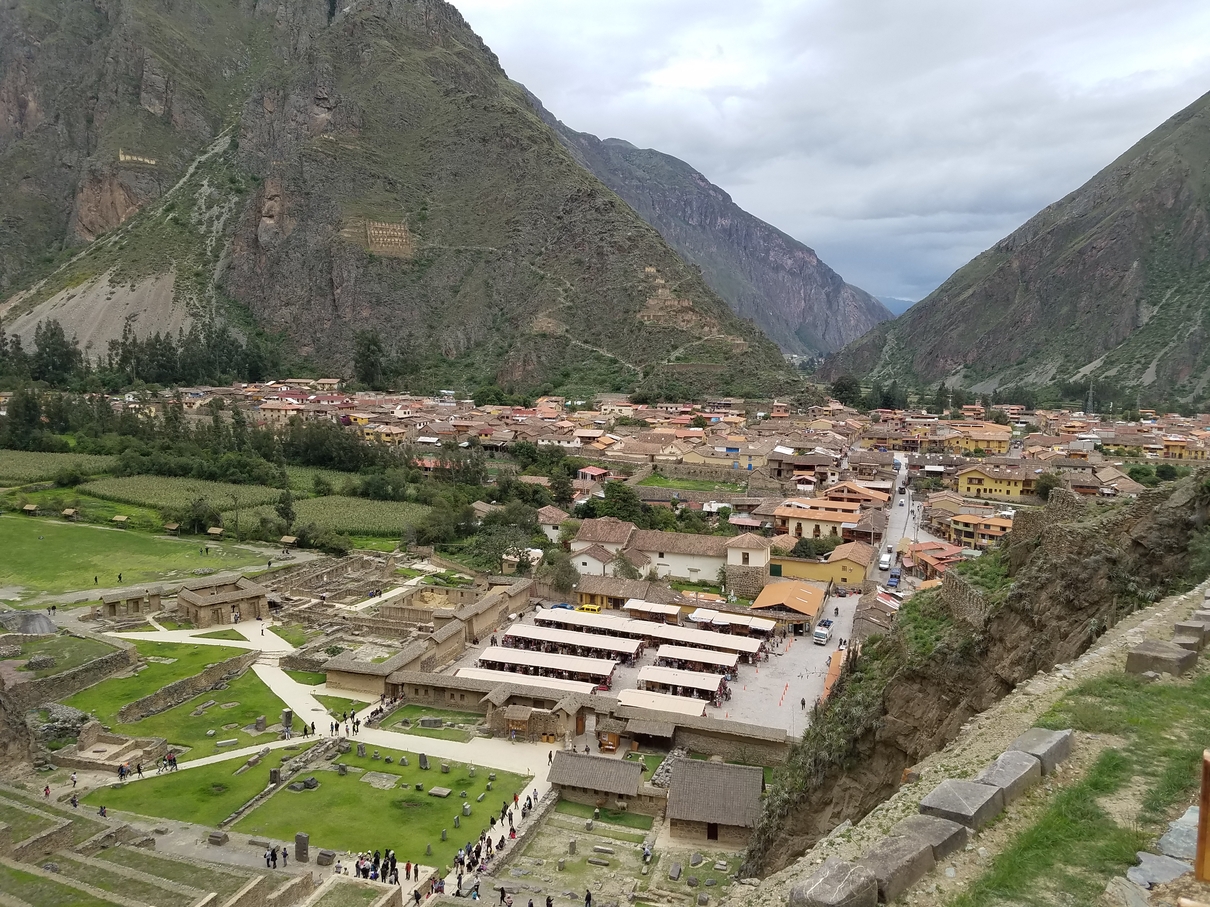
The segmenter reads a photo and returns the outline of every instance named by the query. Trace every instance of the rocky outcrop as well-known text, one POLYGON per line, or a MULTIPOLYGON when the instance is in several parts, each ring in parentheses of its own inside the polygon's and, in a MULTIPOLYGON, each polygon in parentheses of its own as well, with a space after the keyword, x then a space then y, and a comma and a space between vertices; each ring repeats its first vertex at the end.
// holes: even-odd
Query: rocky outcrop
POLYGON ((642 149, 620 139, 602 139, 572 130, 545 110, 538 99, 529 94, 530 102, 578 161, 617 194, 653 227, 687 260, 701 268, 703 276, 739 317, 755 321, 786 353, 819 354, 836 351, 894 315, 873 296, 847 283, 807 246, 738 207, 728 194, 686 163, 656 150, 642 149))
POLYGON ((776 791, 756 833, 745 872, 769 873, 787 866, 843 821, 856 821, 892 794, 902 782, 904 770, 949 744, 970 718, 991 707, 1029 677, 1079 657, 1109 627, 1186 579, 1190 565, 1190 541, 1210 516, 1210 471, 1204 471, 1172 485, 1146 492, 1126 508, 1105 511, 1074 509, 1062 494, 1055 499, 1053 519, 1032 521, 1029 533, 1010 533, 1006 552, 1012 580, 978 627, 951 616, 953 627, 943 643, 927 654, 914 650, 899 626, 870 654, 889 675, 870 713, 855 707, 845 677, 829 705, 841 727, 859 713, 862 719, 840 761, 820 761, 819 754, 800 744, 788 759, 793 772, 814 774, 787 797, 776 791))
POLYGON ((3 678, 0 678, 0 766, 7 770, 30 763, 33 757, 34 749, 33 735, 24 719, 24 713, 6 692, 3 678))
POLYGON ((1210 164, 1210 95, 1206 95, 1159 127, 1081 187, 1049 207, 954 274, 935 291, 896 320, 851 345, 825 364, 823 375, 830 379, 844 373, 910 382, 955 379, 980 391, 1013 384, 1038 385, 1094 378, 1099 386, 1126 389, 1133 404, 1137 388, 1144 403, 1168 399, 1169 392, 1191 400, 1204 400, 1210 376, 1210 338, 1205 319, 1210 278, 1210 190, 1202 176, 1210 164))

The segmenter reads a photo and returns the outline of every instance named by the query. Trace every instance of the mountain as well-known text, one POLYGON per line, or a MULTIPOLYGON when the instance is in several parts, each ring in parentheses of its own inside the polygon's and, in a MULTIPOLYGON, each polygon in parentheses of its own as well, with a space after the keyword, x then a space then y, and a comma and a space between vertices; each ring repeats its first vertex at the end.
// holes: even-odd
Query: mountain
POLYGON ((916 303, 916 300, 907 299, 898 297, 876 297, 896 318, 916 303))
POLYGON ((730 309, 651 227, 575 161, 457 11, 443 0, 361 0, 348 6, 314 0, 14 0, 0 7, 0 187, 7 201, 0 222, 0 286, 10 297, 0 307, 7 328, 29 338, 39 318, 55 317, 98 352, 130 322, 140 334, 217 318, 321 368, 347 372, 358 332, 376 331, 411 387, 629 389, 636 386, 667 393, 774 394, 794 380, 775 345, 730 309))
POLYGON ((786 353, 819 354, 835 351, 894 315, 873 296, 847 283, 806 246, 737 206, 727 193, 683 161, 658 151, 642 149, 620 139, 605 139, 573 130, 554 118, 531 93, 530 102, 573 155, 589 171, 615 192, 690 262, 698 266, 709 285, 726 300, 737 315, 755 321, 786 353))
POLYGON ((1210 100, 1208 93, 1156 129, 1074 192, 1041 211, 1020 228, 953 274, 935 291, 895 321, 880 326, 824 363, 823 378, 843 374, 930 383, 953 377, 981 392, 1008 385, 1036 386, 1087 381, 1153 399, 1205 400, 1210 380, 1210 100))

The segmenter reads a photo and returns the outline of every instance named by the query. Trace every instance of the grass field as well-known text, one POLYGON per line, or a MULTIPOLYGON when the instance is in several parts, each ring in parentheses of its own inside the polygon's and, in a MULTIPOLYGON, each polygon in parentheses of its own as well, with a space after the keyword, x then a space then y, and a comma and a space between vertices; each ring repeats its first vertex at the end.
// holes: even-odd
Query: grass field
POLYGON ((0 517, 0 586, 2 597, 18 603, 43 593, 56 593, 93 588, 95 583, 104 588, 118 585, 118 573, 122 574, 122 585, 134 585, 172 578, 186 578, 192 570, 204 566, 219 569, 234 569, 263 562, 264 558, 258 553, 231 545, 216 546, 208 556, 203 556, 194 542, 152 536, 126 530, 115 530, 45 519, 22 517, 6 514, 0 517))
MULTIPOLYGON (((213 755, 224 751, 216 745, 220 740, 235 739, 240 747, 269 742, 277 738, 271 734, 249 735, 242 728, 252 725, 258 716, 265 715, 269 725, 277 724, 285 704, 250 670, 231 682, 225 690, 207 692, 169 710, 130 724, 114 723, 114 732, 136 736, 164 738, 168 743, 190 748, 188 752, 180 757, 181 762, 213 755), (196 707, 209 700, 215 700, 216 704, 206 709, 202 715, 195 716, 191 714, 196 707), (214 737, 207 737, 206 732, 212 729, 216 731, 214 737), (230 708, 221 707, 228 702, 238 703, 230 708)), ((299 720, 296 716, 295 731, 299 729, 299 720)))
POLYGON ((51 827, 55 822, 51 819, 20 810, 4 802, 0 802, 0 822, 9 825, 11 842, 20 842, 51 827))
MULTIPOLYGON (((35 655, 48 655, 55 658, 55 664, 51 667, 28 672, 39 678, 55 675, 72 669, 114 651, 114 647, 96 640, 63 634, 47 639, 28 642, 21 645, 21 658, 27 659, 35 655)), ((22 666, 21 670, 26 671, 26 667, 22 666)))
POLYGON ((99 498, 161 510, 168 509, 186 509, 198 498, 206 499, 216 508, 221 510, 234 507, 233 498, 238 498, 241 509, 275 502, 281 494, 280 489, 257 485, 240 485, 187 478, 140 475, 136 476, 103 478, 79 487, 82 492, 99 498))
POLYGON ((84 475, 93 475, 108 471, 116 463, 117 457, 64 453, 48 453, 7 450, 0 450, 0 483, 19 484, 52 480, 59 471, 66 469, 75 470, 84 475))
POLYGON ((390 536, 384 537, 362 536, 355 535, 350 537, 353 548, 391 553, 399 546, 399 540, 390 536))
POLYGON ((159 775, 150 772, 144 779, 99 789, 82 798, 84 803, 96 809, 102 805, 147 816, 169 818, 210 826, 215 826, 268 785, 268 769, 279 767, 284 760, 306 751, 310 747, 301 743, 298 750, 274 749, 260 764, 239 775, 233 773, 245 764, 246 759, 236 759, 159 775))
POLYGON ((285 466, 291 489, 297 491, 305 492, 309 494, 313 492, 315 476, 319 476, 329 483, 334 493, 338 493, 347 482, 355 482, 358 478, 356 474, 321 468, 297 466, 285 466))
POLYGON ((391 714, 383 727, 390 728, 402 722, 405 718, 414 723, 423 717, 430 717, 439 718, 446 722, 469 725, 481 723, 485 715, 475 712, 438 709, 416 704, 411 704, 402 707, 391 714))
POLYGON ((246 638, 239 631, 232 629, 223 629, 199 634, 195 634, 201 638, 241 641, 246 641, 246 638))
POLYGON ((124 529, 145 532, 161 533, 164 520, 158 510, 100 499, 75 490, 51 487, 35 491, 16 491, 4 496, 4 508, 18 511, 27 504, 35 504, 43 515, 59 519, 63 510, 70 508, 77 511, 79 522, 105 525, 113 529, 112 518, 118 515, 127 517, 124 529))
MULTIPOLYGON (((349 535, 399 539, 407 527, 418 525, 430 508, 416 503, 382 501, 337 495, 295 500, 296 527, 312 523, 322 528, 349 535)), ((276 517, 273 507, 266 506, 241 510, 241 519, 246 519, 253 523, 262 515, 276 517)), ((224 523, 229 525, 235 515, 230 512, 223 512, 224 523)))
MULTIPOLYGON (((653 817, 630 812, 609 810, 602 808, 599 815, 600 822, 644 830, 650 830, 654 822, 653 817)), ((561 799, 555 806, 556 812, 581 818, 590 819, 594 818, 594 806, 583 804, 561 799)))
POLYGON ((382 756, 392 756, 392 764, 350 753, 340 757, 340 762, 369 771, 400 776, 410 789, 380 790, 360 780, 361 774, 338 775, 334 770, 314 773, 321 785, 317 790, 300 792, 282 791, 234 825, 236 832, 290 839, 298 830, 308 831, 313 846, 355 851, 385 846, 396 850, 399 861, 418 860, 440 866, 449 865, 457 848, 468 840, 475 840, 493 812, 498 817, 501 802, 523 792, 529 779, 501 771, 482 804, 475 801, 478 794, 485 791, 490 769, 478 765, 473 779, 464 763, 451 763, 451 773, 441 774, 436 764, 430 771, 420 771, 416 752, 380 750, 382 756), (462 819, 460 828, 454 829, 453 820, 465 802, 470 802, 473 816, 462 819), (447 799, 430 796, 427 788, 440 785, 455 792, 447 799), (439 832, 446 827, 450 840, 442 843, 439 832), (433 857, 424 857, 426 844, 432 844, 433 857), (409 766, 399 764, 400 755, 408 755, 409 766), (414 791, 415 783, 423 783, 425 791, 414 791), (467 791, 467 801, 457 796, 462 789, 467 791))
POLYGON ((115 902, 94 897, 81 890, 19 870, 0 865, 0 890, 29 904, 39 907, 118 907, 115 902))
POLYGON ((300 683, 310 686, 314 686, 324 683, 326 679, 326 675, 321 672, 315 672, 286 669, 284 672, 293 679, 300 683))
POLYGON ((329 716, 336 717, 349 713, 355 713, 369 708, 371 703, 365 701, 329 695, 316 695, 315 699, 328 710, 329 716))
POLYGON ((243 649, 205 645, 162 643, 138 640, 133 643, 141 656, 159 659, 175 659, 171 664, 150 661, 139 673, 128 677, 111 678, 67 698, 63 703, 94 715, 104 724, 115 724, 117 713, 122 706, 148 695, 176 680, 199 673, 207 666, 244 653, 243 649))
POLYGON ((300 624, 288 624, 270 626, 270 631, 296 648, 300 648, 313 638, 322 635, 322 631, 309 629, 300 624))
POLYGON ((643 486, 706 492, 721 491, 733 493, 741 493, 747 488, 745 484, 696 479, 677 479, 657 474, 653 474, 636 484, 643 486))

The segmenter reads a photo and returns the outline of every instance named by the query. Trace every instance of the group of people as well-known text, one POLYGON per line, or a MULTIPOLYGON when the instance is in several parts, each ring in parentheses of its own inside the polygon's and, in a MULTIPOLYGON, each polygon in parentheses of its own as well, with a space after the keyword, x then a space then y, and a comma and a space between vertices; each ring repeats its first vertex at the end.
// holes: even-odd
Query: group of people
MULTIPOLYGON (((344 725, 345 736, 355 736, 359 732, 362 721, 357 717, 355 712, 342 712, 341 718, 330 723, 330 736, 339 736, 342 724, 344 725)), ((312 725, 312 733, 314 733, 314 725, 312 725)))
MULTIPOLYGON (((311 722, 309 726, 305 721, 302 724, 302 729, 301 733, 302 737, 315 736, 316 732, 316 726, 315 722, 311 722)), ((293 735, 292 722, 283 728, 283 732, 286 739, 291 739, 293 735)))
POLYGON ((267 869, 278 869, 279 853, 283 869, 288 865, 289 854, 288 847, 284 845, 280 846, 274 845, 266 849, 264 856, 267 869))
POLYGON ((133 772, 128 763, 123 763, 119 765, 118 773, 120 782, 124 781, 129 777, 135 774, 140 778, 144 777, 141 763, 137 763, 133 772))
POLYGON ((179 769, 175 752, 168 751, 159 761, 157 769, 157 774, 164 772, 168 772, 175 771, 179 769))

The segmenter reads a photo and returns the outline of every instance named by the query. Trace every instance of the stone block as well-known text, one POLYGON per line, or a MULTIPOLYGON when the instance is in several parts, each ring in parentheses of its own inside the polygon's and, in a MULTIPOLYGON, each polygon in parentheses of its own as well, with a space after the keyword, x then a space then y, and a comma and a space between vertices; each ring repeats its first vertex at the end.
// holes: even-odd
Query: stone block
POLYGON ((462 815, 467 817, 471 816, 471 807, 469 803, 463 803, 462 808, 462 815))
POLYGON ((281 780, 281 773, 279 768, 271 768, 269 771, 269 784, 278 784, 281 780))
POLYGON ((314 777, 307 777, 303 783, 306 790, 313 790, 319 788, 319 781, 314 777))
POLYGON ((446 842, 448 837, 447 829, 443 828, 441 832, 441 838, 442 842, 446 842))
POLYGON ((557 862, 557 871, 564 871, 565 865, 565 860, 560 858, 557 862))
POLYGON ((928 843, 932 848, 934 860, 939 862, 951 854, 960 850, 966 845, 969 835, 967 828, 956 822, 930 815, 916 815, 907 817, 894 825, 890 833, 897 836, 915 837, 928 843))
POLYGON ((410 763, 406 755, 400 755, 400 765, 407 767, 410 763))
POLYGON ((590 819, 585 821, 585 827, 586 831, 592 831, 594 828, 594 821, 590 819))
POLYGON ((380 754, 378 750, 374 750, 371 757, 374 761, 380 759, 380 754))
POLYGON ((1009 750, 1002 754, 975 777, 974 781, 996 787, 1002 791, 1006 807, 1014 801, 1042 778, 1042 764, 1040 759, 1029 753, 1015 750, 1009 750))
POLYGON ((449 763, 442 762, 440 772, 446 774, 450 773, 450 767, 449 763))
POLYGON ((360 742, 356 744, 357 757, 365 757, 367 752, 365 744, 360 742))
POLYGON ((493 788, 493 783, 492 781, 488 781, 485 786, 487 791, 491 791, 493 788))
POLYGON ((1145 672, 1167 673, 1176 676, 1182 675, 1196 665, 1197 653, 1186 650, 1169 642, 1157 640, 1145 640, 1137 645, 1127 655, 1126 672, 1132 674, 1141 674, 1145 672))
POLYGON ((415 790, 419 792, 423 792, 424 788, 423 784, 419 783, 415 784, 415 790))
POLYGON ((351 744, 346 740, 341 740, 338 744, 337 749, 340 754, 348 754, 352 748, 351 744))
POLYGON ((223 748, 237 746, 239 742, 238 739, 228 739, 216 741, 215 746, 218 748, 223 748))
POLYGON ((1199 620, 1192 619, 1181 621, 1174 623, 1174 636, 1189 636, 1197 638, 1203 646, 1210 640, 1210 623, 1199 620))
POLYGON ((975 830, 979 830, 1003 810, 1003 794, 998 788, 970 781, 947 779, 942 782, 921 801, 919 809, 922 814, 935 816, 953 821, 975 830))
POLYGON ((705 907, 709 904, 710 898, 708 894, 703 892, 698 894, 697 903, 698 907, 705 907))
POLYGON ((419 763, 419 768, 422 770, 428 770, 430 767, 428 758, 426 754, 422 753, 418 755, 419 763))
POLYGON ((305 788, 302 782, 294 782, 288 785, 288 790, 296 792, 300 792, 306 789, 305 788))
POLYGON ((208 843, 212 845, 219 846, 227 844, 229 840, 229 835, 223 831, 211 831, 208 836, 208 843))
POLYGON ((593 865, 601 867, 606 867, 610 866, 609 861, 601 858, 597 858, 593 857, 586 860, 587 863, 593 865))
POLYGON ((265 731, 267 727, 266 716, 262 715, 256 718, 254 726, 256 731, 261 732, 265 731))
POLYGON ((1196 636, 1178 635, 1173 637, 1172 643, 1177 646, 1191 652, 1197 653, 1201 651, 1203 647, 1201 640, 1196 636))
POLYGON ((448 798, 452 792, 450 789, 441 787, 431 787, 429 790, 429 795, 440 798, 448 798))
POLYGON ((1193 870, 1193 865, 1170 857, 1143 852, 1136 852, 1141 864, 1127 870, 1127 879, 1145 889, 1149 889, 1156 885, 1168 883, 1193 870))
POLYGON ((669 880, 674 881, 679 881, 682 871, 682 866, 678 863, 673 863, 669 870, 668 875, 669 880))
POLYGON ((488 776, 488 781, 493 783, 496 779, 496 775, 494 772, 490 772, 488 776))
POLYGON ((1181 817, 1170 823, 1168 831, 1159 839, 1158 846, 1162 854, 1176 859, 1192 861, 1195 859, 1199 818, 1199 807, 1195 805, 1189 807, 1181 817))
POLYGON ((309 834, 300 832, 295 835, 295 843, 293 857, 296 862, 304 863, 309 861, 309 834))
POLYGON ((478 796, 477 798, 477 802, 482 802, 486 794, 485 792, 481 792, 478 796))
POLYGON ((420 727, 425 728, 440 729, 443 725, 442 719, 434 717, 421 717, 418 722, 420 727))
POLYGON ((601 845, 593 845, 593 853, 608 854, 615 854, 614 848, 601 845))
POLYGON ((568 855, 575 855, 577 851, 577 839, 571 838, 568 842, 568 855))
POLYGON ((891 836, 883 839, 870 850, 858 863, 867 867, 874 875, 877 881, 879 900, 891 902, 931 871, 935 864, 931 845, 921 838, 902 836, 891 836))
POLYGON ((317 852, 316 865, 323 867, 333 865, 336 855, 335 851, 328 849, 322 849, 317 852))
POLYGON ((1037 758, 1041 763, 1042 774, 1047 775, 1053 772, 1058 764, 1066 760, 1071 754, 1074 735, 1071 730, 1052 731, 1039 728, 1032 728, 1013 741, 1007 750, 1027 753, 1037 758))
POLYGON ((386 756, 383 760, 385 764, 392 764, 393 760, 391 756, 386 756))
POLYGON ((687 885, 691 888, 695 888, 700 885, 700 881, 698 877, 694 876, 689 876, 686 880, 687 885))
POLYGON ((343 763, 338 763, 337 766, 338 775, 347 776, 348 772, 348 768, 347 764, 343 763))
POLYGON ((699 865, 703 862, 703 856, 699 853, 695 852, 691 854, 689 862, 691 867, 695 867, 699 865))
POLYGON ((829 857, 816 872, 805 881, 797 883, 791 888, 788 899, 788 907, 875 907, 878 903, 878 881, 868 867, 829 857))

